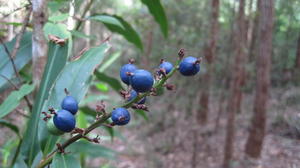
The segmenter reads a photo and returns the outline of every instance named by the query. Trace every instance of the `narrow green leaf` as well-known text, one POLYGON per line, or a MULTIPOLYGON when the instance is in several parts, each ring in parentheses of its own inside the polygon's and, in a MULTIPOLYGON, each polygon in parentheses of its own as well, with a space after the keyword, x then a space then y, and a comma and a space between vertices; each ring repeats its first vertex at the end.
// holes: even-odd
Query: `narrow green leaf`
MULTIPOLYGON (((92 48, 83 54, 80 59, 70 62, 65 66, 55 82, 52 87, 49 93, 50 94, 43 107, 43 111, 47 111, 48 107, 52 107, 59 110, 61 102, 65 96, 64 89, 67 88, 71 95, 79 102, 83 99, 88 90, 89 85, 91 81, 93 72, 97 66, 101 63, 107 50, 109 49, 109 44, 105 43, 97 47, 92 48)), ((39 124, 40 130, 41 140, 43 140, 45 147, 43 150, 44 154, 49 153, 53 148, 59 137, 49 134, 47 130, 46 123, 40 119, 40 126, 39 124)))
POLYGON ((87 97, 80 102, 80 106, 86 105, 86 104, 98 101, 105 100, 109 100, 110 97, 106 95, 98 95, 94 94, 94 95, 89 94, 87 97))
POLYGON ((155 20, 160 26, 161 30, 165 37, 169 36, 168 35, 168 23, 166 15, 163 7, 160 1, 161 0, 141 0, 143 4, 145 4, 148 8, 149 12, 151 13, 155 20))
POLYGON ((80 164, 79 160, 72 156, 73 155, 67 154, 56 153, 56 154, 53 159, 53 161, 51 165, 51 168, 79 168, 81 167, 80 164))
POLYGON ((28 164, 31 165, 32 161, 35 156, 40 150, 40 145, 38 139, 38 132, 40 117, 44 103, 47 98, 49 94, 49 90, 64 66, 65 66, 67 59, 68 45, 61 46, 50 42, 49 46, 47 63, 44 71, 39 90, 36 96, 35 102, 33 106, 33 110, 30 117, 24 137, 21 149, 22 154, 26 159, 28 164))
POLYGON ((1 118, 5 116, 14 110, 19 104, 22 98, 30 93, 34 90, 34 85, 32 85, 24 84, 19 90, 11 92, 11 93, 0 106, 0 118, 1 118))
POLYGON ((0 120, 0 125, 2 125, 9 128, 13 131, 19 136, 19 130, 17 126, 5 120, 1 119, 0 120))
POLYGON ((70 146, 69 150, 73 152, 74 153, 83 152, 85 153, 89 156, 94 158, 98 157, 102 157, 108 159, 115 159, 117 152, 113 150, 108 148, 101 145, 95 144, 90 143, 90 142, 83 141, 79 141, 74 143, 70 146))
POLYGON ((121 52, 116 52, 112 54, 108 59, 109 60, 107 60, 102 64, 98 70, 99 72, 103 72, 113 63, 121 56, 121 52))
POLYGON ((98 71, 96 71, 95 74, 96 78, 100 81, 104 82, 110 85, 115 91, 120 92, 118 91, 123 90, 123 88, 120 82, 118 82, 120 81, 112 77, 105 75, 105 74, 98 71))
POLYGON ((82 128, 86 128, 88 124, 86 117, 86 114, 80 111, 79 111, 76 117, 77 125, 77 127, 82 128))
POLYGON ((7 25, 20 26, 24 24, 17 22, 16 22, 0 22, 0 24, 7 25))
POLYGON ((80 107, 80 111, 82 111, 84 113, 94 117, 96 116, 96 114, 95 110, 92 109, 87 106, 82 106, 84 107, 80 107))
POLYGON ((142 118, 146 121, 149 121, 149 119, 147 114, 148 113, 143 110, 138 109, 133 111, 137 112, 136 113, 142 117, 144 117, 142 118))
MULTIPOLYGON (((28 64, 31 59, 32 51, 32 41, 31 43, 32 33, 28 32, 23 35, 23 36, 20 42, 20 47, 14 60, 14 62, 18 71, 19 71, 27 64, 28 64)), ((0 74, 4 76, 9 79, 12 79, 15 75, 15 73, 11 62, 9 58, 9 55, 6 53, 3 45, 0 45, 0 74)), ((12 41, 5 43, 5 44, 10 52, 11 53, 15 44, 16 40, 15 37, 12 41)), ((2 88, 6 83, 7 85, 7 80, 1 77, 0 78, 0 88, 2 88)))
POLYGON ((89 17, 88 18, 88 19, 102 22, 110 31, 115 32, 120 34, 127 40, 132 43, 141 50, 143 50, 143 45, 141 40, 137 32, 132 28, 130 24, 123 19, 123 18, 116 15, 113 15, 104 14, 100 15, 97 15, 89 17))

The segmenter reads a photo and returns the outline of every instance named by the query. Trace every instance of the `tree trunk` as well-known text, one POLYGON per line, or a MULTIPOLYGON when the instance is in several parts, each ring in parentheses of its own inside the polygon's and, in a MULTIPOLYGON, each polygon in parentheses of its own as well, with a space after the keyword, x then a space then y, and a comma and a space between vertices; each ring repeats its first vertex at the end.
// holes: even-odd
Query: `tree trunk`
POLYGON ((256 92, 254 106, 254 113, 251 124, 250 134, 247 141, 245 149, 245 153, 249 156, 255 158, 259 158, 261 153, 264 138, 265 134, 266 118, 266 109, 268 97, 270 80, 271 55, 272 53, 272 40, 273 18, 273 0, 259 0, 258 3, 260 16, 258 24, 259 28, 258 41, 264 41, 256 47, 258 48, 256 63, 257 67, 256 82, 256 92))
POLYGON ((210 90, 210 86, 212 83, 212 78, 214 70, 214 66, 213 65, 216 53, 216 43, 218 35, 218 29, 219 23, 218 25, 219 7, 219 0, 212 0, 211 3, 211 11, 212 9, 211 16, 211 27, 209 44, 205 50, 205 57, 207 61, 207 67, 208 65, 207 73, 203 76, 203 81, 205 81, 200 98, 200 108, 197 114, 197 119, 198 123, 203 124, 205 124, 207 120, 207 115, 209 111, 209 104, 210 90))
POLYGON ((225 143, 224 152, 224 157, 223 166, 224 168, 228 168, 230 167, 230 163, 232 158, 234 149, 233 148, 235 129, 235 114, 237 111, 237 105, 239 97, 240 87, 241 82, 243 73, 242 74, 242 69, 244 65, 245 55, 246 36, 245 35, 245 20, 244 16, 245 0, 240 0, 239 7, 239 13, 236 22, 236 27, 233 34, 234 36, 233 41, 234 39, 235 52, 235 56, 232 74, 232 78, 230 86, 230 96, 228 100, 227 109, 228 116, 227 121, 227 126, 225 143))
POLYGON ((32 0, 33 24, 32 45, 32 49, 33 69, 33 79, 35 86, 39 86, 39 85, 43 72, 46 63, 47 51, 48 49, 47 42, 44 35, 43 27, 45 23, 47 20, 47 16, 46 12, 47 8, 47 0, 32 0))
POLYGON ((296 58, 295 67, 297 70, 300 70, 300 32, 299 34, 297 44, 296 58))

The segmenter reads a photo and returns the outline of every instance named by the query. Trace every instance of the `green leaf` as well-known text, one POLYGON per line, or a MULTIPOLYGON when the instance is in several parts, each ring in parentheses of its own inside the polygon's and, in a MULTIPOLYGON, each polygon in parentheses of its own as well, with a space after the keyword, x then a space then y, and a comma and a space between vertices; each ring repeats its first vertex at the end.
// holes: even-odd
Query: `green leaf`
POLYGON ((115 135, 114 130, 114 128, 105 126, 103 127, 106 132, 110 135, 111 139, 112 142, 113 140, 115 135))
MULTIPOLYGON (((49 93, 49 97, 44 104, 43 111, 47 111, 48 107, 52 107, 55 109, 60 109, 61 102, 65 96, 64 89, 67 88, 70 94, 79 102, 83 99, 88 90, 89 85, 91 81, 93 72, 97 66, 101 63, 107 50, 109 49, 109 44, 105 43, 97 47, 92 48, 84 53, 79 59, 68 63, 63 69, 55 82, 52 87, 49 93)), ((43 150, 45 154, 49 153, 53 148, 59 137, 49 134, 47 130, 46 123, 40 119, 40 128, 41 139, 46 144, 43 150)))
POLYGON ((105 74, 98 71, 96 71, 95 74, 96 78, 100 81, 104 82, 110 85, 115 91, 119 92, 120 90, 124 90, 120 82, 118 82, 120 81, 112 77, 105 75, 105 74))
POLYGON ((85 105, 89 103, 103 100, 109 100, 110 97, 106 95, 98 95, 94 94, 94 95, 89 94, 87 97, 80 102, 80 105, 85 105))
POLYGON ((94 117, 96 116, 96 114, 95 110, 92 109, 87 106, 83 106, 85 107, 80 107, 80 111, 82 111, 84 113, 94 117))
POLYGON ((120 34, 127 40, 132 43, 141 50, 143 50, 143 45, 141 40, 137 32, 132 28, 130 24, 123 19, 123 18, 116 15, 113 15, 104 14, 100 15, 97 15, 89 17, 88 18, 88 19, 102 22, 110 31, 115 32, 120 34))
MULTIPOLYGON (((32 51, 32 41, 31 43, 32 33, 28 32, 23 35, 23 36, 20 42, 20 47, 17 53, 16 58, 14 58, 14 62, 18 71, 19 71, 27 64, 28 64, 31 59, 32 51)), ((12 79, 15 75, 15 73, 11 62, 9 58, 9 55, 6 53, 3 45, 0 45, 0 74, 4 76, 9 79, 12 79)), ((15 37, 12 41, 5 43, 5 44, 10 52, 11 53, 15 44, 16 41, 15 37)), ((1 77, 0 78, 0 88, 2 88, 6 83, 7 85, 7 80, 1 77)))
POLYGON ((104 92, 108 92, 109 90, 108 86, 106 84, 102 83, 99 83, 95 84, 96 87, 99 91, 104 92))
POLYGON ((68 19, 69 15, 68 13, 59 13, 61 14, 51 16, 47 19, 53 22, 60 22, 65 20, 68 19))
POLYGON ((72 35, 78 38, 83 38, 94 39, 95 41, 96 37, 97 36, 93 36, 87 35, 79 31, 73 30, 71 32, 72 35))
POLYGON ((78 128, 86 128, 88 124, 86 117, 86 114, 80 111, 79 111, 76 117, 77 125, 78 128))
POLYGON ((19 130, 17 126, 5 120, 1 119, 0 120, 0 125, 2 125, 9 128, 13 131, 19 136, 21 136, 19 134, 19 130))
POLYGON ((0 24, 7 25, 20 26, 24 24, 17 22, 16 22, 0 22, 0 24))
POLYGON ((5 116, 15 109, 19 104, 22 98, 30 93, 34 90, 34 85, 32 85, 24 84, 19 90, 11 92, 11 93, 0 106, 0 118, 4 117, 5 116))
POLYGON ((66 154, 56 153, 53 159, 53 161, 51 165, 51 168, 79 168, 81 167, 80 164, 79 160, 77 159, 71 155, 70 154, 66 154))
POLYGON ((109 60, 107 60, 102 64, 98 70, 99 72, 103 72, 114 62, 121 56, 121 52, 116 52, 112 54, 108 59, 109 60))
POLYGON ((168 35, 168 23, 166 15, 163 7, 160 1, 161 0, 141 0, 143 4, 145 4, 148 8, 149 12, 151 13, 155 20, 160 26, 161 30, 165 37, 169 36, 168 35))
POLYGON ((40 149, 40 145, 38 139, 38 132, 40 117, 41 111, 42 113, 42 108, 49 94, 50 89, 59 74, 65 65, 67 60, 68 45, 61 46, 50 42, 49 46, 47 63, 44 71, 39 90, 36 96, 35 102, 33 106, 33 110, 31 114, 25 134, 21 149, 22 154, 27 160, 30 166, 33 160, 33 159, 40 149))
POLYGON ((136 113, 142 117, 144 117, 142 118, 146 121, 149 121, 149 119, 147 114, 148 113, 143 110, 138 109, 133 111, 137 112, 136 113))
POLYGON ((74 143, 69 147, 69 150, 73 153, 83 152, 91 157, 95 158, 98 157, 102 157, 108 159, 115 159, 117 153, 113 150, 98 144, 93 144, 89 142, 83 141, 79 141, 74 143))

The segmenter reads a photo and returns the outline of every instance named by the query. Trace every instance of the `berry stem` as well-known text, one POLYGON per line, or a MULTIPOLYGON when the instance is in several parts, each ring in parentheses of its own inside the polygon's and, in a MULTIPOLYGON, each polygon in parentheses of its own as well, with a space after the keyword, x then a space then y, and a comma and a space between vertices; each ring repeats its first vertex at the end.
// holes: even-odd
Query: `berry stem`
MULTIPOLYGON (((109 112, 102 115, 100 119, 96 121, 87 128, 85 130, 83 134, 78 134, 72 137, 67 140, 60 146, 62 150, 63 149, 64 149, 73 143, 82 138, 83 138, 89 133, 93 130, 100 126, 107 120, 111 117, 111 112, 109 112)), ((161 80, 160 80, 154 84, 153 88, 158 89, 162 87, 164 87, 164 85, 169 78, 177 71, 177 68, 173 68, 170 73, 169 73, 165 76, 163 76, 161 80)), ((150 95, 151 91, 149 91, 138 95, 137 97, 132 100, 122 105, 121 107, 126 108, 131 108, 132 105, 141 100, 145 97, 150 95)), ((42 168, 49 164, 52 160, 54 156, 60 149, 57 148, 53 151, 46 157, 42 160, 41 161, 37 167, 38 168, 42 168)), ((176 67, 179 65, 180 61, 180 58, 176 63, 174 67, 176 67)))

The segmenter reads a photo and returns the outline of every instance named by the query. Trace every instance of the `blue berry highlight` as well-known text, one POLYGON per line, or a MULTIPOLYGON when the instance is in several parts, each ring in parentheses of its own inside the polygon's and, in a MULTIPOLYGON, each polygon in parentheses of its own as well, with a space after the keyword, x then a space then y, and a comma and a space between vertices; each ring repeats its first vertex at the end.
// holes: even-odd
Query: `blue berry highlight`
MULTIPOLYGON (((129 102, 130 101, 134 99, 138 96, 138 93, 134 90, 133 89, 130 93, 130 96, 127 101, 129 102)), ((136 103, 139 104, 144 104, 146 101, 146 97, 143 98, 143 99, 136 103)))
POLYGON ((70 132, 75 128, 76 122, 74 115, 73 114, 66 110, 59 110, 54 117, 53 121, 55 126, 61 131, 66 132, 70 132))
POLYGON ((181 62, 179 66, 179 70, 182 75, 187 76, 192 76, 196 74, 200 71, 200 66, 198 62, 197 64, 198 59, 194 57, 190 56, 185 58, 181 61, 181 62))
POLYGON ((134 65, 130 63, 128 64, 126 64, 121 67, 120 72, 120 77, 123 82, 128 85, 130 84, 130 77, 127 73, 127 72, 131 73, 135 71, 136 69, 137 71, 137 67, 134 65))
POLYGON ((166 70, 166 74, 168 74, 170 72, 172 72, 170 71, 174 68, 173 67, 172 63, 165 61, 161 63, 159 67, 160 68, 162 68, 166 70))
POLYGON ((131 85, 134 90, 138 92, 145 92, 150 91, 151 87, 152 88, 154 81, 152 74, 148 71, 141 69, 134 71, 132 76, 131 79, 131 85))
POLYGON ((112 112, 111 118, 114 124, 117 125, 125 125, 129 123, 131 116, 130 118, 130 114, 126 108, 124 108, 120 107, 122 108, 117 108, 114 110, 112 112))
POLYGON ((78 109, 78 103, 76 99, 74 97, 70 96, 66 96, 63 100, 61 104, 61 108, 70 112, 74 115, 77 113, 78 109))

